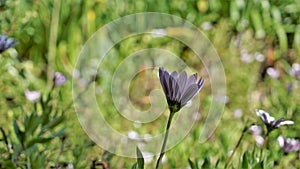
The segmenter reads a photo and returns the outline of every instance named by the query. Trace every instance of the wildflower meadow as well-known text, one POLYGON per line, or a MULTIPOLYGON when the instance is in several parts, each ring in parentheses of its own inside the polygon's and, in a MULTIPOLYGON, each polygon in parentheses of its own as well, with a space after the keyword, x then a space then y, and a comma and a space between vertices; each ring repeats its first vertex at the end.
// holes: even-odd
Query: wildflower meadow
POLYGON ((0 0, 0 169, 86 169, 266 169, 300 169, 300 0, 228 0, 224 1, 212 0, 145 0, 63 0, 0 0))

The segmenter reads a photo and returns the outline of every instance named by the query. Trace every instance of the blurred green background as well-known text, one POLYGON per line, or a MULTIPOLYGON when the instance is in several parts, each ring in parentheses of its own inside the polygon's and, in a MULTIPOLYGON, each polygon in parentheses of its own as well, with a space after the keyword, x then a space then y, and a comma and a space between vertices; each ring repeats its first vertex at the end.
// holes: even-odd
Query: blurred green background
MULTIPOLYGON (((0 141, 0 168, 92 168, 107 164, 112 168, 130 168, 136 160, 112 155, 93 144, 82 129, 73 110, 71 92, 72 86, 71 79, 76 60, 82 47, 95 31, 114 20, 127 15, 142 12, 160 12, 174 15, 189 21, 202 30, 215 47, 225 68, 227 83, 226 105, 222 119, 215 132, 205 144, 199 144, 198 138, 210 105, 211 97, 209 79, 200 93, 201 106, 199 111, 201 116, 188 136, 178 145, 166 153, 167 161, 163 164, 163 168, 189 168, 188 158, 197 162, 204 168, 224 168, 229 152, 233 149, 239 138, 245 125, 255 124, 264 125, 255 114, 255 109, 264 109, 277 119, 282 117, 296 121, 294 125, 274 131, 269 137, 270 147, 266 151, 261 168, 300 168, 299 155, 295 153, 284 155, 276 141, 279 135, 296 138, 300 138, 299 96, 300 62, 300 0, 279 1, 275 0, 230 0, 226 1, 210 0, 148 0, 144 1, 138 0, 96 0, 92 1, 76 0, 0 0, 0 33, 16 39, 17 43, 14 47, 0 54, 0 124, 1 128, 0 141), (52 88, 51 71, 63 72, 69 79, 63 86, 52 88), (32 103, 25 99, 24 92, 26 88, 41 91, 42 96, 38 103, 32 103)), ((114 63, 119 63, 134 50, 152 47, 161 47, 171 51, 180 57, 196 71, 200 72, 204 69, 201 63, 193 59, 193 53, 190 49, 178 42, 164 37, 149 40, 149 35, 142 35, 124 40, 114 47, 119 58, 115 58, 114 63)), ((260 148, 248 131, 228 168, 241 168, 257 166, 257 158, 260 148)), ((113 107, 107 106, 105 117, 113 119, 109 122, 116 128, 130 129, 134 127, 132 124, 122 123, 122 117, 112 115, 115 111, 113 107)), ((161 117, 156 123, 148 128, 138 128, 139 133, 161 133, 165 127, 166 117, 161 117)), ((146 93, 142 96, 138 93, 131 98, 136 105, 145 108, 149 102, 146 93)), ((109 90, 109 86, 103 86, 101 76, 106 74, 99 74, 95 82, 105 90, 109 90)), ((133 88, 143 83, 143 79, 137 79, 132 83, 133 88)), ((154 168, 155 160, 146 164, 146 168, 154 168)), ((160 85, 156 83, 147 84, 149 90, 160 85)), ((111 100, 107 99, 102 104, 113 105, 111 100)), ((115 67, 107 67, 113 71, 115 67)), ((109 97, 104 95, 99 99, 109 97)))

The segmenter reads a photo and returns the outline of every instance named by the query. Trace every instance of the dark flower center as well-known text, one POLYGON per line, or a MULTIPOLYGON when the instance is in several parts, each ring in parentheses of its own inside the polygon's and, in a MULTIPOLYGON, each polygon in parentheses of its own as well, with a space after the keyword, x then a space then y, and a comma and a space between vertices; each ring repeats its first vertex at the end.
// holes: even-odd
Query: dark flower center
POLYGON ((175 113, 178 112, 181 108, 181 103, 177 101, 173 100, 171 100, 167 99, 168 105, 171 113, 175 113))

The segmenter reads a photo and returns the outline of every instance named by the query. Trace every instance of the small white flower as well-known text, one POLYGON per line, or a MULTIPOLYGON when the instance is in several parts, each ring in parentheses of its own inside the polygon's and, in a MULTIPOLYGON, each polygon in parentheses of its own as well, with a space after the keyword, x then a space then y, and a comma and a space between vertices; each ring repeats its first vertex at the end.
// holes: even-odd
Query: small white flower
POLYGON ((134 140, 138 140, 140 138, 139 134, 135 131, 129 131, 127 135, 128 135, 128 138, 134 140))
POLYGON ((237 118, 241 118, 243 116, 243 112, 242 109, 236 109, 233 113, 234 117, 237 118))
POLYGON ((39 91, 29 91, 27 88, 24 93, 25 93, 25 97, 30 101, 34 103, 35 102, 38 100, 41 94, 39 91))
POLYGON ((263 62, 265 60, 265 56, 262 54, 258 52, 257 53, 256 51, 255 56, 256 61, 261 62, 263 62))
POLYGON ((152 162, 154 155, 154 154, 150 152, 142 151, 142 153, 144 160, 145 163, 148 164, 152 162))
POLYGON ((282 118, 278 120, 275 120, 275 118, 269 115, 270 114, 262 110, 256 110, 256 114, 261 118, 265 125, 266 125, 269 132, 273 130, 274 129, 278 128, 283 125, 289 125, 294 124, 294 122, 289 120, 284 121, 284 119, 282 118))
POLYGON ((167 32, 165 29, 153 29, 151 33, 153 37, 162 37, 166 36, 167 32))
POLYGON ((202 29, 205 30, 210 30, 213 26, 211 22, 203 22, 201 25, 202 29))
POLYGON ((165 154, 162 158, 162 164, 168 163, 167 162, 168 160, 165 154))
POLYGON ((67 169, 74 169, 74 165, 71 163, 69 163, 67 167, 67 169))

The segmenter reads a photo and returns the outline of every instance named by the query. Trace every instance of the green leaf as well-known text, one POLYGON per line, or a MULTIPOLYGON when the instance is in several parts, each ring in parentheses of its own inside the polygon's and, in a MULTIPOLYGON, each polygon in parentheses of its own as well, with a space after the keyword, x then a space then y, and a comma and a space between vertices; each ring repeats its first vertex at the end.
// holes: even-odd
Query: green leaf
POLYGON ((211 168, 210 158, 208 157, 204 159, 204 163, 202 164, 202 168, 204 169, 211 168))
POLYGON ((248 155, 246 151, 243 155, 242 164, 242 168, 244 169, 248 169, 249 168, 248 161, 248 155))
POLYGON ((263 169, 263 162, 259 162, 255 164, 253 168, 256 169, 263 169))
POLYGON ((25 135, 24 132, 21 131, 18 124, 17 123, 15 119, 13 124, 15 133, 20 143, 23 144, 25 139, 25 135))
POLYGON ((300 50, 300 24, 298 24, 295 30, 294 39, 294 47, 298 50, 300 50))
POLYGON ((102 156, 102 161, 105 161, 110 162, 112 159, 114 155, 114 154, 109 151, 105 151, 102 156))
POLYGON ((26 122, 25 125, 26 133, 28 133, 32 135, 38 127, 40 123, 41 118, 39 117, 41 116, 37 116, 32 113, 29 117, 27 124, 26 122))
POLYGON ((64 133, 65 135, 65 132, 66 128, 63 128, 58 131, 50 135, 53 137, 61 137, 64 133))
POLYGON ((287 51, 288 47, 288 38, 286 33, 282 25, 280 24, 275 24, 276 33, 278 37, 279 41, 279 45, 281 50, 283 51, 287 51))
POLYGON ((9 150, 7 137, 5 132, 3 128, 1 127, 0 126, 0 130, 2 134, 3 140, 5 143, 7 147, 7 150, 9 150))
POLYGON ((54 138, 50 137, 51 138, 38 137, 40 138, 35 138, 29 141, 26 145, 27 148, 29 148, 35 144, 40 143, 45 143, 50 141, 54 138))
POLYGON ((197 164, 197 160, 195 164, 189 157, 188 161, 191 168, 192 169, 199 169, 197 164))
POLYGON ((47 130, 51 130, 52 129, 58 125, 64 120, 64 116, 59 116, 61 117, 56 118, 46 125, 42 127, 42 129, 40 135, 47 131, 47 130))
POLYGON ((144 159, 142 154, 139 148, 137 147, 136 147, 137 161, 138 169, 144 169, 144 159))
POLYGON ((138 167, 138 163, 137 162, 133 164, 135 165, 132 166, 132 169, 137 169, 138 167))
POLYGON ((2 166, 0 167, 4 168, 15 169, 16 168, 14 164, 11 160, 7 160, 2 163, 1 161, 2 166))

